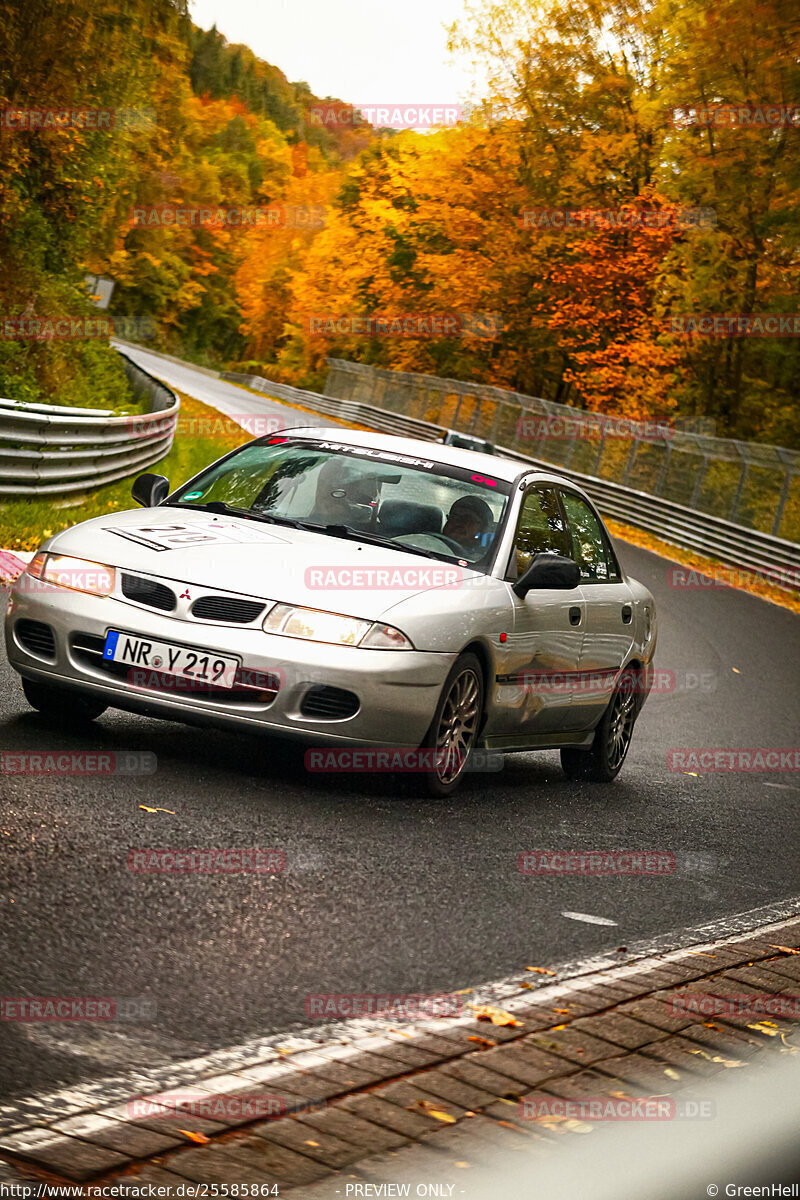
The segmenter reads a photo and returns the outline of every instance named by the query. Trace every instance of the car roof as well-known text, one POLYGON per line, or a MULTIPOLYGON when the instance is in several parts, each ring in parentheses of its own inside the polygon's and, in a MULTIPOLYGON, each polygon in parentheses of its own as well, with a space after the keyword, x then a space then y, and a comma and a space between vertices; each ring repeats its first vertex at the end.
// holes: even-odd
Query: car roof
POLYGON ((446 465, 461 467, 512 483, 521 475, 530 473, 549 481, 575 486, 572 481, 551 471, 540 468, 535 464, 497 454, 491 455, 437 442, 391 435, 360 429, 304 426, 285 430, 283 436, 335 441, 343 444, 376 449, 434 460, 446 465))

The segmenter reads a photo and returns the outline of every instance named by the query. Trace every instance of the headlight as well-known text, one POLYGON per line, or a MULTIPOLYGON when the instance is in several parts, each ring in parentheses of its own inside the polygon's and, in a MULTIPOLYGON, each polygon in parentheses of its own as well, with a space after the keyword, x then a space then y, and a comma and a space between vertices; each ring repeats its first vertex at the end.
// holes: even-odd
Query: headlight
POLYGON ((399 630, 358 618, 290 605, 276 604, 269 612, 263 623, 263 629, 269 633, 332 644, 360 646, 379 649, 414 649, 411 643, 399 630))
POLYGON ((107 596, 114 591, 116 584, 116 573, 115 568, 96 562, 63 555, 38 552, 29 565, 26 573, 52 585, 100 596, 107 596))

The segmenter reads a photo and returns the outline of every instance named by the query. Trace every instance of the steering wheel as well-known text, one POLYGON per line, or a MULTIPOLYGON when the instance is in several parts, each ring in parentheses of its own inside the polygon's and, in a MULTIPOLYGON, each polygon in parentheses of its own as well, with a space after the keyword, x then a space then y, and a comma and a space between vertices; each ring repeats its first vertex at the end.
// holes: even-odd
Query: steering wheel
POLYGON ((465 552, 463 547, 459 543, 443 534, 431 531, 421 531, 418 533, 405 534, 392 539, 402 544, 402 539, 423 538, 427 539, 434 538, 445 544, 446 547, 459 558, 465 557, 465 552))

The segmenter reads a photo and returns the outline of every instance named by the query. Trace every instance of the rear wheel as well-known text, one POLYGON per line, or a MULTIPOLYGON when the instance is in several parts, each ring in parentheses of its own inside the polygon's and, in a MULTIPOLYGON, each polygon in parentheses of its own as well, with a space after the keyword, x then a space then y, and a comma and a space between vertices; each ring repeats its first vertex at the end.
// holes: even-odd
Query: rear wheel
POLYGON ((62 689, 23 678, 22 683, 23 690, 28 703, 46 717, 67 724, 89 722, 100 716, 109 706, 100 700, 71 690, 62 689))
POLYGON ((627 755, 637 714, 635 689, 636 673, 627 669, 620 676, 609 704, 596 730, 590 749, 563 748, 560 753, 562 767, 568 778, 598 782, 611 782, 619 772, 627 755))
POLYGON ((433 765, 424 773, 429 794, 438 797, 450 795, 460 783, 476 741, 483 710, 484 680, 480 662, 473 654, 465 653, 457 659, 444 685, 431 726, 421 749, 433 751, 433 765))

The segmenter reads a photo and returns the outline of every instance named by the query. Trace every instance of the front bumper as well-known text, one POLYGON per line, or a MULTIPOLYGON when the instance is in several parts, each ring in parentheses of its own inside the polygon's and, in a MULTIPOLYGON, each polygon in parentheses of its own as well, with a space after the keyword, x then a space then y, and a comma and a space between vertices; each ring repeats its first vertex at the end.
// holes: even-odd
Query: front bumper
POLYGON ((102 597, 41 585, 34 594, 12 590, 5 622, 6 649, 10 663, 24 678, 60 687, 73 688, 102 697, 109 706, 186 723, 267 730, 324 745, 346 744, 379 747, 419 746, 428 730, 442 686, 457 655, 417 651, 372 650, 324 644, 268 634, 259 628, 189 622, 111 597, 102 597), (111 675, 98 657, 93 660, 74 645, 91 638, 104 639, 108 629, 118 629, 195 648, 204 654, 210 650, 239 657, 243 668, 260 675, 276 675, 281 684, 276 694, 205 698, 184 690, 164 691, 111 675), (355 693, 360 703, 355 714, 343 717, 310 717, 300 711, 309 690, 320 685, 355 693), (45 623, 53 630, 55 646, 52 655, 37 654, 21 643, 15 626, 22 619, 45 623))

